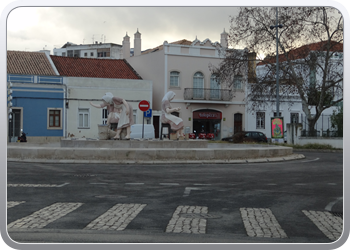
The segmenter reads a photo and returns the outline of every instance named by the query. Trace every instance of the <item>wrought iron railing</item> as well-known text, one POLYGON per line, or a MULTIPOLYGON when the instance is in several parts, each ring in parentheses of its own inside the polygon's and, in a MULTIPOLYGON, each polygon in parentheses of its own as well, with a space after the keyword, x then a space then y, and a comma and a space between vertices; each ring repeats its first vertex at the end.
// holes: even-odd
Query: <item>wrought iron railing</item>
POLYGON ((224 101, 231 101, 233 97, 233 94, 231 89, 215 89, 195 88, 185 88, 184 91, 184 99, 187 100, 203 100, 224 101))

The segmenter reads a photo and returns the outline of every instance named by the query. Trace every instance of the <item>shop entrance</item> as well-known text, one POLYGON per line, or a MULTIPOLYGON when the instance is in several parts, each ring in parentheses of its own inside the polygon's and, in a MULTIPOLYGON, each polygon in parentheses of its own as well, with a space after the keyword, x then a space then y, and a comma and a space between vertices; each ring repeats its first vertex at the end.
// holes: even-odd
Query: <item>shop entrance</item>
POLYGON ((193 114, 193 133, 195 133, 196 137, 201 133, 206 133, 204 134, 213 133, 214 135, 214 140, 220 140, 221 138, 221 125, 222 113, 218 111, 207 109, 203 109, 205 110, 194 111, 193 114))

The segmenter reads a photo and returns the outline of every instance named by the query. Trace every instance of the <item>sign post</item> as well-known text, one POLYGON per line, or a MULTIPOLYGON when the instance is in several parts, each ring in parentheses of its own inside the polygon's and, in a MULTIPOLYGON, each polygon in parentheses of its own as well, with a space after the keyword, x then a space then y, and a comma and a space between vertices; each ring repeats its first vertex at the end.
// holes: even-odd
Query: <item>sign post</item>
POLYGON ((139 108, 144 114, 142 118, 143 118, 142 134, 142 138, 144 138, 144 118, 145 114, 144 111, 145 113, 148 109, 149 111, 150 106, 149 102, 145 100, 142 100, 139 104, 139 108))

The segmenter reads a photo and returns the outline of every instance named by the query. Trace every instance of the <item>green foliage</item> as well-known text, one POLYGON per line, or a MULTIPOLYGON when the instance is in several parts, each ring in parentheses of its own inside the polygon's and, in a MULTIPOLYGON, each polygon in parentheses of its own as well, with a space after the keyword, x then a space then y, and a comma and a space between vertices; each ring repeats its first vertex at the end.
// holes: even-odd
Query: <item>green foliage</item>
POLYGON ((334 111, 333 110, 333 115, 331 117, 331 127, 336 129, 337 131, 337 136, 343 137, 343 106, 339 107, 338 112, 334 111))

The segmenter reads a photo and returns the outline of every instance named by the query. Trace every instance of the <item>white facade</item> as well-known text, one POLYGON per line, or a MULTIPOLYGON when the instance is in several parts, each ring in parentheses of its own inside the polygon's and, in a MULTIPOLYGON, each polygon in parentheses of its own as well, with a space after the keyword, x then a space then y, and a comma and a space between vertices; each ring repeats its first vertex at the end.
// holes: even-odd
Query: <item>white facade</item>
MULTIPOLYGON (((111 92, 114 96, 123 98, 133 107, 134 119, 134 123, 143 124, 143 113, 139 110, 138 105, 141 100, 149 100, 151 108, 152 106, 152 82, 147 80, 112 79, 99 78, 69 77, 65 77, 65 81, 68 89, 68 108, 66 109, 67 113, 67 137, 98 139, 98 124, 105 124, 107 112, 102 109, 91 106, 90 102, 97 104, 102 103, 102 96, 107 92, 111 92)), ((147 122, 146 117, 145 119, 145 125, 147 122)))
MULTIPOLYGON (((227 32, 221 33, 221 42, 212 42, 208 39, 201 42, 197 39, 192 42, 185 40, 172 43, 165 42, 160 46, 151 50, 147 50, 139 55, 136 52, 139 48, 135 47, 135 55, 126 59, 129 63, 138 73, 143 79, 152 80, 153 84, 153 123, 156 129, 156 133, 160 133, 161 122, 160 119, 161 101, 163 97, 168 91, 172 91, 176 93, 175 99, 172 102, 172 107, 180 107, 179 117, 183 118, 185 130, 188 129, 192 132, 200 132, 199 129, 202 125, 206 133, 214 133, 216 141, 233 134, 235 129, 244 129, 246 125, 244 117, 245 117, 244 88, 246 80, 246 76, 242 77, 241 89, 235 91, 224 84, 217 85, 213 80, 209 65, 218 66, 222 58, 219 53, 219 50, 225 49, 227 45, 227 32), (228 98, 223 96, 225 95, 232 95, 228 98), (157 123, 160 127, 157 129, 157 123)), ((134 39, 139 38, 141 34, 137 32, 134 39)))
POLYGON ((96 42, 95 44, 81 44, 79 45, 67 42, 62 48, 58 48, 53 49, 54 55, 61 56, 65 56, 85 58, 89 58, 110 59, 123 59, 123 49, 121 45, 110 43, 100 43, 96 42))
MULTIPOLYGON (((247 130, 259 131, 265 134, 268 138, 271 138, 271 118, 278 114, 277 113, 276 101, 259 109, 255 109, 255 111, 249 111, 249 107, 251 107, 251 103, 248 102, 246 106, 246 118, 247 130)), ((302 109, 302 104, 299 94, 293 96, 293 105, 287 102, 283 101, 279 101, 279 111, 284 120, 284 130, 287 131, 286 124, 291 123, 301 123, 303 128, 302 129, 308 130, 306 116, 302 109)), ((321 136, 323 132, 327 131, 327 129, 332 130, 330 116, 338 109, 335 105, 323 111, 315 126, 315 128, 321 136)), ((261 76, 266 73, 266 69, 264 65, 259 65, 261 66, 257 66, 256 71, 257 76, 261 76)), ((309 106, 311 114, 315 114, 316 110, 314 106, 309 106)), ((317 80, 321 80, 321 74, 316 74, 317 80)), ((339 67, 339 72, 343 72, 343 68, 339 67)), ((335 95, 334 100, 336 100, 340 97, 335 95)), ((333 58, 333 60, 339 60, 338 56, 337 58, 333 58)), ((340 60, 342 60, 342 56, 340 56, 340 60)), ((281 88, 280 91, 281 94, 281 88)))

